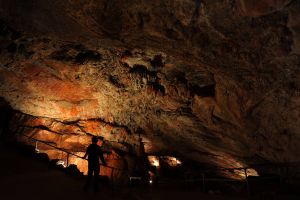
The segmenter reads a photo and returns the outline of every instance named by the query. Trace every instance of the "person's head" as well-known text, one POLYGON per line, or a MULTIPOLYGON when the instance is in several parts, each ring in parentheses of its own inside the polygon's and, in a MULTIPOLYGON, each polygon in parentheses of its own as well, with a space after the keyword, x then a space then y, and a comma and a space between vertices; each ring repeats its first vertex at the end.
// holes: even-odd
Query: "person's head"
POLYGON ((98 138, 95 136, 93 136, 92 139, 92 143, 95 144, 98 142, 98 138))

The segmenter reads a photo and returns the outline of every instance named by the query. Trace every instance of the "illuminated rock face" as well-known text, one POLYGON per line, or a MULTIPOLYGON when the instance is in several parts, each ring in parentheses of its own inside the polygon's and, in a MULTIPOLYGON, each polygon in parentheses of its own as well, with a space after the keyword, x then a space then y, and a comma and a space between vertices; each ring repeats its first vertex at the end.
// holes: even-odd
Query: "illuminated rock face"
MULTIPOLYGON (((86 146, 89 141, 89 135, 100 135, 109 140, 115 140, 119 136, 110 131, 120 127, 123 131, 122 136, 130 138, 127 142, 134 146, 139 133, 145 143, 146 152, 150 154, 176 154, 181 158, 195 161, 206 166, 231 167, 240 167, 255 163, 270 162, 287 162, 298 161, 299 139, 300 74, 299 69, 300 60, 299 3, 295 1, 248 1, 244 0, 230 1, 153 0, 95 1, 91 0, 73 1, 48 0, 42 1, 33 0, 25 2, 2 0, 0 4, 0 16, 5 22, 1 23, 1 42, 0 95, 6 99, 15 110, 36 117, 28 120, 18 122, 19 126, 44 126, 46 130, 25 129, 20 131, 46 141, 53 141, 59 146, 76 152, 86 146)), ((57 153, 48 151, 50 156, 57 153)))
POLYGON ((129 134, 127 130, 123 127, 118 127, 95 119, 91 120, 81 120, 65 124, 59 121, 49 118, 36 117, 25 115, 21 113, 15 113, 11 120, 11 130, 16 134, 18 141, 35 147, 38 153, 46 153, 50 160, 60 160, 66 165, 75 164, 81 172, 87 173, 87 160, 82 159, 89 144, 91 144, 91 139, 93 135, 104 139, 98 143, 103 149, 108 168, 106 167, 101 167, 101 174, 110 177, 121 179, 127 177, 128 173, 132 173, 134 169, 134 165, 140 160, 136 157, 140 155, 140 145, 138 135, 129 134), (111 167, 116 168, 114 171, 111 167))

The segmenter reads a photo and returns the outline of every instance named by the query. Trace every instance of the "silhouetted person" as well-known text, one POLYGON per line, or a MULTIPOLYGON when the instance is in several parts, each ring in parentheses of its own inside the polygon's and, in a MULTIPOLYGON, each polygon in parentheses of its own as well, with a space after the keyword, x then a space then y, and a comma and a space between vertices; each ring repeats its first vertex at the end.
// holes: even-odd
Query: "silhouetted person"
POLYGON ((92 139, 92 144, 89 145, 83 158, 86 159, 84 158, 88 157, 88 177, 86 183, 84 187, 84 190, 87 190, 89 187, 94 174, 94 190, 97 191, 98 191, 98 185, 100 169, 100 164, 99 159, 101 159, 103 165, 106 166, 106 163, 104 159, 102 150, 101 150, 100 146, 97 145, 98 139, 97 137, 93 136, 92 139))

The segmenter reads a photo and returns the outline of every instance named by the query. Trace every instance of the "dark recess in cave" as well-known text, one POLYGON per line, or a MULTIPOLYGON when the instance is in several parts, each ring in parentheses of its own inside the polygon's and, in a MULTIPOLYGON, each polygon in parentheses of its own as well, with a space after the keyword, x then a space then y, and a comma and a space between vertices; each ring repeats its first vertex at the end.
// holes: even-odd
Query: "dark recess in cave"
POLYGON ((142 77, 144 77, 148 79, 148 83, 147 84, 155 93, 156 94, 165 95, 165 90, 164 86, 160 84, 160 78, 157 77, 157 72, 153 71, 149 71, 146 67, 147 66, 139 65, 134 65, 133 68, 131 68, 129 72, 132 73, 137 74, 142 77))
POLYGON ((179 40, 177 32, 173 29, 172 28, 168 28, 167 30, 166 28, 166 35, 167 37, 175 40, 179 40))
POLYGON ((162 61, 162 56, 160 55, 155 55, 154 57, 150 62, 151 66, 155 68, 160 68, 164 66, 163 59, 162 61))
POLYGON ((109 82, 116 86, 118 88, 123 88, 126 86, 124 84, 120 83, 120 81, 118 77, 116 76, 110 75, 109 78, 109 82))
POLYGON ((132 56, 132 54, 130 50, 125 50, 122 55, 121 57, 123 58, 128 56, 132 56))
POLYGON ((90 61, 92 62, 96 62, 101 60, 102 56, 99 52, 91 50, 86 49, 83 45, 77 44, 69 44, 71 45, 67 45, 61 46, 60 50, 56 51, 53 52, 50 56, 50 58, 61 61, 65 61, 69 62, 71 61, 75 63, 76 64, 83 64, 90 61), (78 52, 76 56, 70 55, 69 54, 70 49, 75 51, 78 52))
POLYGON ((158 72, 150 71, 148 70, 146 66, 142 65, 134 65, 129 71, 129 73, 133 73, 138 74, 143 77, 147 77, 148 76, 152 77, 156 77, 157 73, 158 72))
POLYGON ((1 97, 0 98, 0 143, 4 142, 9 138, 7 138, 9 135, 9 123, 11 123, 12 113, 13 111, 11 107, 6 100, 1 97))
POLYGON ((165 90, 164 86, 161 85, 158 80, 160 79, 158 79, 154 82, 149 82, 148 85, 149 86, 154 90, 156 94, 165 95, 165 90))
POLYGON ((83 64, 88 61, 99 61, 101 58, 101 54, 95 51, 89 50, 88 50, 84 52, 80 52, 75 58, 75 62, 79 64, 83 64))
POLYGON ((56 51, 51 54, 50 57, 53 59, 60 61, 71 61, 73 58, 67 54, 68 50, 66 49, 62 49, 57 51, 56 51))
POLYGON ((186 79, 186 75, 185 73, 181 71, 177 71, 177 73, 176 71, 174 75, 173 75, 176 82, 181 83, 185 85, 189 84, 188 83, 188 80, 186 79))
POLYGON ((0 36, 4 37, 11 36, 9 37, 13 40, 15 40, 21 37, 21 33, 17 31, 16 31, 10 27, 8 26, 7 25, 4 21, 0 19, 0 36))
POLYGON ((17 45, 15 43, 11 43, 11 44, 6 47, 8 48, 6 48, 9 53, 15 54, 17 50, 17 45))
POLYGON ((196 95, 204 97, 214 97, 215 95, 215 85, 209 85, 201 87, 202 86, 195 85, 191 85, 190 87, 190 91, 192 95, 196 95))

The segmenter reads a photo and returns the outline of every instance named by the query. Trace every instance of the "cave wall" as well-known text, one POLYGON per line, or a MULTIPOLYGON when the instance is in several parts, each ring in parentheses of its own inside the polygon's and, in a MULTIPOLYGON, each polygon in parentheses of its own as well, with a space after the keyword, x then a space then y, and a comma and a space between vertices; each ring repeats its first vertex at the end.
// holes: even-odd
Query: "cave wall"
MULTIPOLYGON (((46 0, 42 1, 32 0, 24 2, 2 0, 0 4, 1 30, 1 52, 0 95, 4 97, 15 110, 43 119, 47 118, 63 123, 94 120, 125 127, 134 135, 141 131, 147 153, 170 153, 204 164, 221 167, 240 167, 255 163, 274 162, 298 162, 299 142, 300 89, 299 76, 299 1, 277 0, 254 0, 194 1, 186 0, 148 1, 144 0, 116 1, 112 0, 52 1, 46 0)), ((46 131, 39 133, 46 136, 46 131)), ((68 136, 68 131, 61 131, 68 136)))
POLYGON ((30 116, 19 112, 14 112, 9 125, 9 131, 17 140, 19 142, 25 145, 34 146, 37 153, 46 153, 49 159, 50 160, 63 161, 65 166, 70 165, 76 165, 79 170, 85 174, 87 174, 88 168, 87 161, 81 158, 85 153, 88 146, 91 142, 92 136, 96 136, 101 139, 98 143, 102 148, 106 162, 108 167, 101 166, 101 175, 105 176, 119 183, 127 183, 127 179, 130 174, 133 175, 139 167, 141 160, 140 159, 144 152, 141 152, 140 139, 138 135, 132 134, 124 127, 120 127, 115 125, 104 122, 98 119, 80 120, 73 122, 64 123, 51 118, 30 116))

